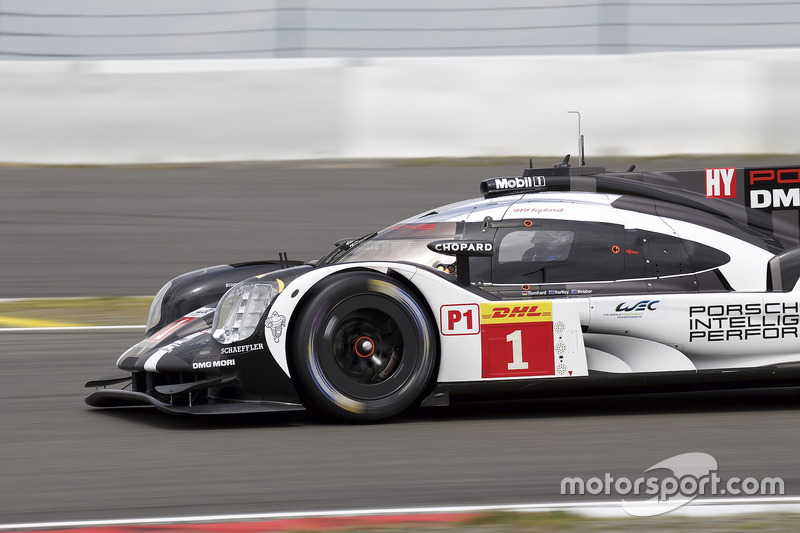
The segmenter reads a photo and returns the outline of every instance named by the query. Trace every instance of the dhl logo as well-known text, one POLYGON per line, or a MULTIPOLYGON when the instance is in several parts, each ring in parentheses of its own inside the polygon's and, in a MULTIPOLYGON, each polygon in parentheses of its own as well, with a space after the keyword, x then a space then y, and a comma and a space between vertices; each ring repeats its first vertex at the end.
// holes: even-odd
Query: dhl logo
POLYGON ((552 322, 552 303, 548 301, 543 302, 520 302, 514 305, 481 304, 481 324, 504 323, 545 322, 552 322))

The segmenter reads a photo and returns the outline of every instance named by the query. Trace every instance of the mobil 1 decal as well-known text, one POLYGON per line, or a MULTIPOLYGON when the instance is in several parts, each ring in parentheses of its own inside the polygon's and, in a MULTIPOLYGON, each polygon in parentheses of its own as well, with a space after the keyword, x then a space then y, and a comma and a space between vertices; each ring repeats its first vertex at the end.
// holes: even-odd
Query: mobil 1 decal
POLYGON ((800 166, 775 168, 750 168, 745 170, 746 205, 751 208, 773 210, 785 210, 790 209, 797 210, 800 206, 800 166))
POLYGON ((487 378, 538 376, 550 376, 555 374, 553 319, 552 312, 552 301, 529 301, 499 304, 487 303, 480 303, 480 320, 482 355, 482 377, 487 378))

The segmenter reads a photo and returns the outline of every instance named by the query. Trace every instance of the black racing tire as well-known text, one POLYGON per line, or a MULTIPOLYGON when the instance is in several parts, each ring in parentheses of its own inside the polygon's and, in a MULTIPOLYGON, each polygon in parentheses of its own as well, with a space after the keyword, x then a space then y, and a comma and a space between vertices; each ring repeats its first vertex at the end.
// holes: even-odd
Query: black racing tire
POLYGON ((360 422, 371 422, 391 417, 411 406, 429 386, 436 364, 436 341, 431 319, 426 309, 406 287, 389 277, 378 273, 359 272, 335 275, 323 281, 303 307, 293 332, 291 357, 303 400, 313 409, 343 419, 360 422))

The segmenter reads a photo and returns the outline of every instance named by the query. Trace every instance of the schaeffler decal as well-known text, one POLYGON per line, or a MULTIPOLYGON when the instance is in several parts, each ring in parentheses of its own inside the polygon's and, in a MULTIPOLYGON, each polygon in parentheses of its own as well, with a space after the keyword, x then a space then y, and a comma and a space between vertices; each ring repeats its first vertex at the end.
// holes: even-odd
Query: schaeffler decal
POLYGON ((731 304, 725 305, 698 305, 689 307, 689 342, 704 342, 762 339, 766 340, 775 339, 796 338, 800 337, 800 302, 768 302, 764 303, 731 304))
POLYGON ((706 196, 710 198, 736 198, 736 168, 714 168, 705 170, 706 190, 706 196))
POLYGON ((800 206, 800 168, 774 168, 770 169, 745 169, 745 184, 747 193, 746 206, 757 209, 769 209, 773 210, 794 209, 800 206))
POLYGON ((443 305, 440 309, 440 318, 441 330, 443 335, 476 335, 480 333, 480 306, 477 304, 459 304, 455 305, 443 305))
POLYGON ((271 315, 268 318, 265 323, 265 328, 270 330, 272 334, 274 342, 279 342, 282 333, 286 322, 286 317, 277 313, 277 311, 273 311, 271 315))
POLYGON ((220 350, 221 355, 225 355, 241 353, 246 353, 251 351, 264 350, 264 343, 256 343, 254 344, 235 346, 224 347, 220 350))
POLYGON ((482 377, 489 378, 554 375, 555 371, 552 302, 546 301, 532 301, 509 304, 480 304, 482 356, 482 377))

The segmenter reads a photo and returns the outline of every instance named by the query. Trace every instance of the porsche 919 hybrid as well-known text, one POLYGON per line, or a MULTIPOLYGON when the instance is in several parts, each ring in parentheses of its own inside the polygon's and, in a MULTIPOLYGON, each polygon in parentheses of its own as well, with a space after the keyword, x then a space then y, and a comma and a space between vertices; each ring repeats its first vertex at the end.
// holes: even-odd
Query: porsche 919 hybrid
POLYGON ((525 169, 521 176, 488 178, 479 184, 482 197, 428 210, 364 237, 341 240, 325 257, 305 263, 287 260, 215 266, 179 276, 160 288, 151 306, 144 339, 123 353, 115 363, 121 375, 87 383, 96 390, 85 401, 95 407, 150 405, 168 413, 203 414, 302 410, 354 421, 374 421, 394 416, 413 405, 440 406, 474 395, 525 396, 792 385, 800 383, 800 224, 800 168, 718 168, 673 172, 608 172, 601 168, 568 165, 568 157, 556 167, 525 169))

